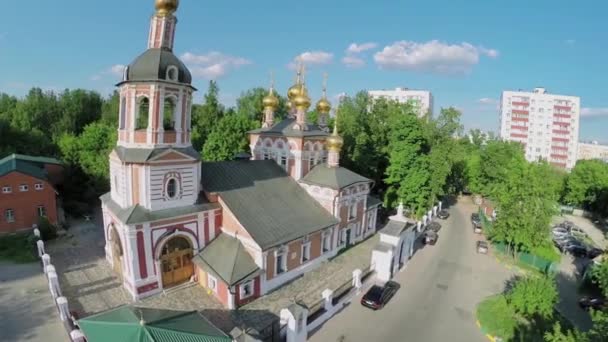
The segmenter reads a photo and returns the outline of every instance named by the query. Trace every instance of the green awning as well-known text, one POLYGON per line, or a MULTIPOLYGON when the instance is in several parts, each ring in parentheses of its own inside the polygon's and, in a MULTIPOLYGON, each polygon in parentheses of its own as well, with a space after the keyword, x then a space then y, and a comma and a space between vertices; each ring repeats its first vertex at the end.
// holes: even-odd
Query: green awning
POLYGON ((186 312, 154 309, 129 306, 123 306, 116 309, 87 317, 78 321, 79 326, 89 342, 175 342, 179 341, 192 342, 231 342, 231 338, 212 324, 197 311, 186 312))

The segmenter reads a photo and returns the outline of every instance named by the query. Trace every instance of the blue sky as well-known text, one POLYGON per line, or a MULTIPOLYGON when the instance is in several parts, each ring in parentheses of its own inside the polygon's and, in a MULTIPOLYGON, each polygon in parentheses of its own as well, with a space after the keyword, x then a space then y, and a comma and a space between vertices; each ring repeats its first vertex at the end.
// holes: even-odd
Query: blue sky
MULTIPOLYGON (((175 53, 184 57, 193 71, 197 88, 197 102, 201 102, 209 78, 218 79, 222 101, 230 106, 241 92, 255 86, 267 86, 270 70, 275 73, 278 90, 284 93, 293 80, 293 71, 287 67, 295 57, 304 53, 309 66, 307 79, 313 99, 319 98, 323 72, 329 73, 328 90, 331 96, 344 92, 352 95, 359 90, 404 87, 432 90, 435 98, 435 108, 454 106, 462 110, 465 127, 497 130, 498 118, 496 103, 503 89, 527 89, 542 85, 554 93, 580 96, 584 114, 581 120, 581 139, 593 139, 608 142, 608 39, 608 27, 605 23, 608 2, 597 0, 575 3, 563 0, 512 0, 507 2, 482 0, 373 1, 341 0, 324 1, 234 0, 228 1, 182 0, 177 15, 179 19, 175 53)), ((0 23, 0 91, 22 96, 32 85, 52 89, 87 87, 108 94, 118 79, 116 71, 130 62, 145 49, 153 0, 113 0, 93 1, 71 0, 19 0, 3 4, 3 19, 0 23)))

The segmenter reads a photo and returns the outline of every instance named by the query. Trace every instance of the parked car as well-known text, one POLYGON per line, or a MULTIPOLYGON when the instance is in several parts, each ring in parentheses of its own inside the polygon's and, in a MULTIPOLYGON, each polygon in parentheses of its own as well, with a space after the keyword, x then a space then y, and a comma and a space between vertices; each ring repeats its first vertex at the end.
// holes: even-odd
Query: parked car
POLYGON ((567 228, 559 226, 557 226, 552 229, 552 234, 554 238, 556 237, 569 236, 570 234, 570 233, 567 228))
POLYGON ((482 234, 483 230, 481 226, 475 226, 474 224, 473 230, 474 228, 474 233, 478 234, 482 234))
POLYGON ((448 210, 444 209, 442 210, 440 210, 437 215, 438 218, 444 220, 450 217, 448 210))
POLYGON ((556 246, 563 245, 570 243, 580 243, 580 241, 575 237, 569 235, 565 235, 565 236, 554 237, 553 240, 555 242, 556 246))
POLYGON ((489 249, 488 244, 486 241, 477 241, 477 253, 483 254, 487 254, 489 249))
POLYGON ((586 232, 582 229, 576 226, 573 226, 569 228, 569 232, 571 235, 580 236, 586 237, 587 236, 586 232))
POLYGON ((588 257, 588 251, 586 247, 582 245, 578 244, 571 244, 573 245, 566 246, 565 250, 570 254, 575 257, 581 258, 585 258, 588 257))
POLYGON ((477 226, 481 227, 481 219, 479 214, 477 213, 473 213, 471 216, 471 220, 474 226, 477 226))
POLYGON ((366 307, 376 310, 383 308, 394 295, 401 286, 397 283, 392 281, 388 281, 387 283, 382 286, 376 285, 372 286, 362 298, 361 300, 361 304, 366 307))
POLYGON ((585 247, 578 241, 570 241, 560 244, 557 245, 558 249, 563 253, 569 252, 572 249, 576 247, 585 247))
POLYGON ((582 309, 587 310, 592 309, 597 310, 601 310, 608 309, 608 302, 605 298, 595 297, 582 297, 579 301, 579 305, 582 309))
POLYGON ((605 251, 599 248, 595 247, 592 247, 588 249, 587 253, 587 257, 591 259, 593 259, 603 254, 605 251))
POLYGON ((435 232, 438 232, 441 228, 441 224, 437 222, 432 222, 427 225, 427 230, 431 230, 435 232))
POLYGON ((434 231, 430 230, 425 233, 425 234, 423 242, 428 245, 435 245, 438 239, 438 234, 434 231))

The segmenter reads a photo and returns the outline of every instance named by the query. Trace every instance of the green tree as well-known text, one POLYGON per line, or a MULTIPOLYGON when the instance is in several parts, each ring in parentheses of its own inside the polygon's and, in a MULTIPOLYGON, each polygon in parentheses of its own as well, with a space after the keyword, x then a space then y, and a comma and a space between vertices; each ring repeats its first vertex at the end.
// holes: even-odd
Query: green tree
POLYGON ((564 198, 564 202, 574 205, 583 207, 601 214, 608 215, 608 209, 606 205, 606 200, 608 200, 608 164, 598 160, 580 160, 576 165, 568 177, 566 182, 564 198))
POLYGON ((591 313, 593 325, 591 329, 586 333, 587 338, 591 341, 605 341, 608 336, 608 312, 602 311, 594 311, 591 313))
POLYGON ((518 143, 498 141, 490 141, 481 151, 480 156, 481 160, 480 167, 480 182, 481 194, 493 197, 497 196, 497 191, 512 174, 523 167, 527 163, 525 159, 524 152, 522 146, 518 143))
MULTIPOLYGON (((268 94, 268 90, 261 87, 257 87, 248 90, 240 95, 236 102, 236 110, 237 114, 249 117, 253 121, 261 123, 264 117, 262 101, 264 97, 268 94)), ((279 94, 275 94, 279 100, 279 106, 275 112, 274 115, 275 122, 280 121, 287 117, 288 111, 286 99, 279 94)))
POLYGON ((243 152, 249 153, 249 142, 247 132, 258 127, 258 123, 252 120, 247 116, 239 114, 227 114, 217 124, 209 136, 203 148, 203 159, 207 161, 220 161, 233 159, 236 154, 243 152))
POLYGON ((567 331, 562 330, 561 324, 557 321, 553 326, 553 330, 545 332, 544 337, 544 342, 586 342, 588 341, 587 337, 582 334, 576 330, 565 330, 567 331))
POLYGON ((119 122, 120 102, 120 96, 119 92, 115 90, 108 98, 104 99, 101 108, 101 120, 105 123, 117 127, 119 122))
POLYGON ((594 282, 599 286, 605 296, 608 297, 608 259, 604 257, 604 260, 600 264, 593 266, 592 278, 594 282))
POLYGON ((558 298, 558 294, 555 282, 552 278, 546 277, 528 277, 518 281, 508 294, 507 298, 510 305, 514 308, 515 312, 529 319, 539 317, 545 319, 551 318, 553 315, 554 306, 557 302, 558 298))
POLYGON ((70 90, 66 90, 58 97, 58 108, 60 112, 59 117, 52 127, 54 136, 58 136, 64 133, 76 134, 80 134, 86 125, 97 120, 101 117, 101 112, 103 100, 98 93, 80 89, 70 90))
POLYGON ((219 89, 216 82, 212 80, 209 83, 208 91, 205 95, 205 102, 201 105, 195 105, 192 109, 192 134, 191 138, 193 146, 197 151, 201 151, 209 135, 224 115, 225 109, 219 102, 219 89))

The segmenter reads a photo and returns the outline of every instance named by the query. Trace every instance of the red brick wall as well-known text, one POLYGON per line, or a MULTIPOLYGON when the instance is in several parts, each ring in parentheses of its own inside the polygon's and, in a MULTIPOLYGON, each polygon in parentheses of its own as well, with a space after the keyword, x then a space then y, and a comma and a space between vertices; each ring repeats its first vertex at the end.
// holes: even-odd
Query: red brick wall
POLYGON ((260 297, 261 290, 260 285, 260 278, 259 276, 254 278, 254 292, 252 296, 243 299, 242 300, 240 296, 241 294, 241 288, 240 290, 241 285, 236 285, 235 302, 236 306, 239 307, 244 305, 260 297))
POLYGON ((41 205, 45 207, 47 217, 51 223, 57 224, 57 214, 55 189, 47 182, 18 172, 12 172, 0 178, 0 179, 0 233, 11 232, 31 228, 33 224, 38 223, 38 206, 41 205), (13 209, 15 218, 15 222, 11 223, 6 222, 5 213, 7 209, 13 209), (8 194, 2 194, 1 189, 4 185, 12 187, 12 193, 8 194), (29 188, 27 192, 20 192, 18 187, 22 184, 27 184, 29 188), (43 183, 43 190, 35 190, 35 183, 43 183))

